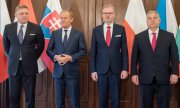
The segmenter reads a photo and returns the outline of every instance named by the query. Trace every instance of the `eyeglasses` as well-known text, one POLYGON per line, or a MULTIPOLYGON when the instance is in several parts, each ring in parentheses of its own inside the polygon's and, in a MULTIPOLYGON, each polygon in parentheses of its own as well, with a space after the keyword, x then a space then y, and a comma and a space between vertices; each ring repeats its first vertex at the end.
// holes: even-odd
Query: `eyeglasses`
POLYGON ((103 15, 110 15, 114 14, 114 12, 102 12, 103 15))

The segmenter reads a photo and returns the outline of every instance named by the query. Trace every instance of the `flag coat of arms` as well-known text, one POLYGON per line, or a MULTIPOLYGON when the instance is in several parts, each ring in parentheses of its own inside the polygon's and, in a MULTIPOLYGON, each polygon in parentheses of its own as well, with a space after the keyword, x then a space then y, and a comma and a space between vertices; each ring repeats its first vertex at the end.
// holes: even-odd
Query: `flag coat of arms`
POLYGON ((48 56, 47 57, 46 51, 51 35, 51 34, 53 31, 61 28, 60 19, 60 13, 62 10, 61 5, 59 1, 60 0, 48 0, 43 16, 42 20, 40 24, 44 34, 45 38, 45 50, 43 51, 42 58, 45 64, 48 68, 50 71, 51 73, 53 70, 54 64, 48 56))

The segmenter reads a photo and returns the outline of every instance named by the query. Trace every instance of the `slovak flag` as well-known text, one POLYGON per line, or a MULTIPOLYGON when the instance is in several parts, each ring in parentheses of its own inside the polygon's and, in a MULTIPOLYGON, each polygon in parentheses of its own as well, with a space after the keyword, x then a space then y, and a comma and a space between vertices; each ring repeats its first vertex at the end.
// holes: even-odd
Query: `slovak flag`
POLYGON ((61 5, 59 1, 60 0, 48 0, 43 16, 42 20, 40 24, 41 27, 43 31, 45 38, 45 50, 43 51, 42 58, 45 64, 48 68, 50 71, 51 73, 53 70, 53 65, 54 65, 50 58, 47 56, 46 51, 51 35, 52 31, 56 30, 60 28, 61 28, 60 19, 60 13, 62 10, 61 5))

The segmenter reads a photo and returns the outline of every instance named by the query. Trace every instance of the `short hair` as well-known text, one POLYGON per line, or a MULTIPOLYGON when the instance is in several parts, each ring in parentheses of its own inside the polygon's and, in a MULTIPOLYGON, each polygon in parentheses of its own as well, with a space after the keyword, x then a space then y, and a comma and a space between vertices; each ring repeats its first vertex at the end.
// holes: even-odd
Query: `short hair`
POLYGON ((157 15, 159 18, 160 19, 159 13, 155 10, 152 10, 148 11, 148 12, 146 16, 146 17, 150 16, 148 15, 152 13, 158 14, 157 15))
POLYGON ((105 8, 109 8, 109 7, 113 8, 114 12, 115 12, 114 6, 111 4, 105 4, 102 8, 101 13, 105 8))
POLYGON ((62 10, 60 14, 66 12, 68 12, 69 13, 71 18, 73 18, 74 15, 72 11, 70 10, 62 10))
POLYGON ((15 12, 20 9, 28 9, 29 10, 28 6, 24 5, 19 5, 15 8, 15 12))

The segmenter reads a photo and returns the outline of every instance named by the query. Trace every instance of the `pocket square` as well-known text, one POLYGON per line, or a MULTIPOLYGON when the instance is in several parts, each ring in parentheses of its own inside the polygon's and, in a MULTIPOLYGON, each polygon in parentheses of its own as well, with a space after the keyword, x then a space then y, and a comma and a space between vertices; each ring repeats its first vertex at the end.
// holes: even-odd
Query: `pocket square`
POLYGON ((31 36, 37 35, 35 34, 28 34, 31 36))
POLYGON ((115 37, 121 37, 121 35, 115 35, 115 37))

